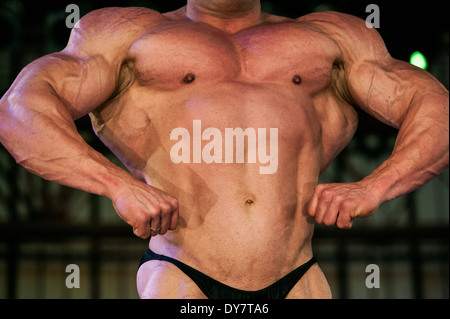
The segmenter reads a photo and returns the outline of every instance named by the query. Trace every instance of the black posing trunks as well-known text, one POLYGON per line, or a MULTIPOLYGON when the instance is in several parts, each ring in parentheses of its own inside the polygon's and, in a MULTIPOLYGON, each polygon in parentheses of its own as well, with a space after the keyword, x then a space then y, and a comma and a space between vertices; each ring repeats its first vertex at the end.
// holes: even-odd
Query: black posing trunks
POLYGON ((206 296, 211 299, 284 299, 306 272, 316 261, 315 257, 312 257, 309 261, 295 269, 291 272, 276 282, 265 288, 255 291, 247 291, 234 288, 226 285, 183 263, 177 260, 167 256, 154 253, 152 250, 148 249, 145 253, 141 260, 140 265, 150 260, 160 260, 169 262, 175 265, 196 283, 196 284, 206 296))

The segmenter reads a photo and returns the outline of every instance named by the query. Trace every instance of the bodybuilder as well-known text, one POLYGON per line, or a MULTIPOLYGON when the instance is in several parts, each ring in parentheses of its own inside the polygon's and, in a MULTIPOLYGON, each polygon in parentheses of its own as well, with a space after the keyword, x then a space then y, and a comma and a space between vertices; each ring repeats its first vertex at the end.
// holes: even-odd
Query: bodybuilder
POLYGON ((448 91, 428 73, 390 57, 378 33, 356 17, 333 12, 308 14, 296 20, 262 13, 259 0, 188 0, 186 6, 176 11, 163 14, 144 8, 107 8, 94 11, 82 18, 73 30, 67 47, 60 52, 47 55, 27 65, 0 101, 0 141, 21 165, 43 178, 110 198, 119 216, 131 225, 136 235, 151 240, 137 275, 138 292, 142 298, 318 298, 331 296, 328 284, 313 256, 311 241, 315 222, 350 229, 354 218, 371 216, 380 204, 413 190, 442 172, 448 166, 448 91), (318 177, 351 139, 357 126, 355 107, 359 107, 386 124, 399 128, 397 140, 391 156, 366 178, 354 183, 317 185, 318 177), (73 121, 89 113, 96 133, 129 169, 127 173, 87 145, 77 132, 73 121))

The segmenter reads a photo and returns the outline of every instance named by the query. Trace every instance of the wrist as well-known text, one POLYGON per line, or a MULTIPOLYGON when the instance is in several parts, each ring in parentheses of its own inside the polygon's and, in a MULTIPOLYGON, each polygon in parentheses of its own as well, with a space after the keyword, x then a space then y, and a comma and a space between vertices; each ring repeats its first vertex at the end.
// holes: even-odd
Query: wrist
POLYGON ((373 194, 380 203, 391 200, 398 196, 393 193, 393 190, 398 180, 398 174, 392 170, 388 170, 386 162, 384 163, 369 175, 360 181, 360 183, 371 189, 373 194))
POLYGON ((119 195, 124 192, 124 189, 129 187, 129 185, 134 179, 129 173, 117 166, 112 164, 104 169, 97 175, 101 185, 102 185, 102 191, 98 194, 108 198, 114 202, 119 195))

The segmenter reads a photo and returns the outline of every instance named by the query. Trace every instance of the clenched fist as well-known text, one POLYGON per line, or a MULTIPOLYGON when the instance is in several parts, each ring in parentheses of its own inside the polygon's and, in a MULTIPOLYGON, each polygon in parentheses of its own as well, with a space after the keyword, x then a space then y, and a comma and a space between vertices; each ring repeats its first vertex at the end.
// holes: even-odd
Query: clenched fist
POLYGON ((120 191, 113 201, 114 208, 121 218, 133 227, 133 231, 135 235, 144 239, 151 236, 164 235, 167 231, 176 229, 178 223, 179 209, 178 200, 165 192, 137 180, 135 183, 129 184, 120 191))
POLYGON ((369 185, 359 182, 354 183, 344 183, 322 184, 317 185, 308 206, 308 214, 315 219, 317 223, 330 226, 335 225, 339 228, 347 229, 352 227, 353 221, 355 217, 367 217, 373 214, 381 204, 381 200, 375 194, 369 185))

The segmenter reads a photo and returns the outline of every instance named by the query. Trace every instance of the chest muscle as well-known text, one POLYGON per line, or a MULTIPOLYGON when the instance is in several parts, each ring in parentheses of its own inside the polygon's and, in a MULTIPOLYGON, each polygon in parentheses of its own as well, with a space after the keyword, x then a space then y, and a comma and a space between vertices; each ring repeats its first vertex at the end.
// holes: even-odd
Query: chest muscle
POLYGON ((256 26, 230 35, 205 24, 182 22, 170 22, 149 33, 144 34, 136 40, 130 51, 130 57, 134 62, 134 72, 137 79, 142 85, 168 89, 174 89, 193 80, 210 82, 231 81, 239 81, 255 83, 281 83, 301 85, 308 93, 313 94, 328 86, 331 80, 331 72, 333 64, 339 53, 333 42, 323 35, 298 23, 288 23, 256 26))

